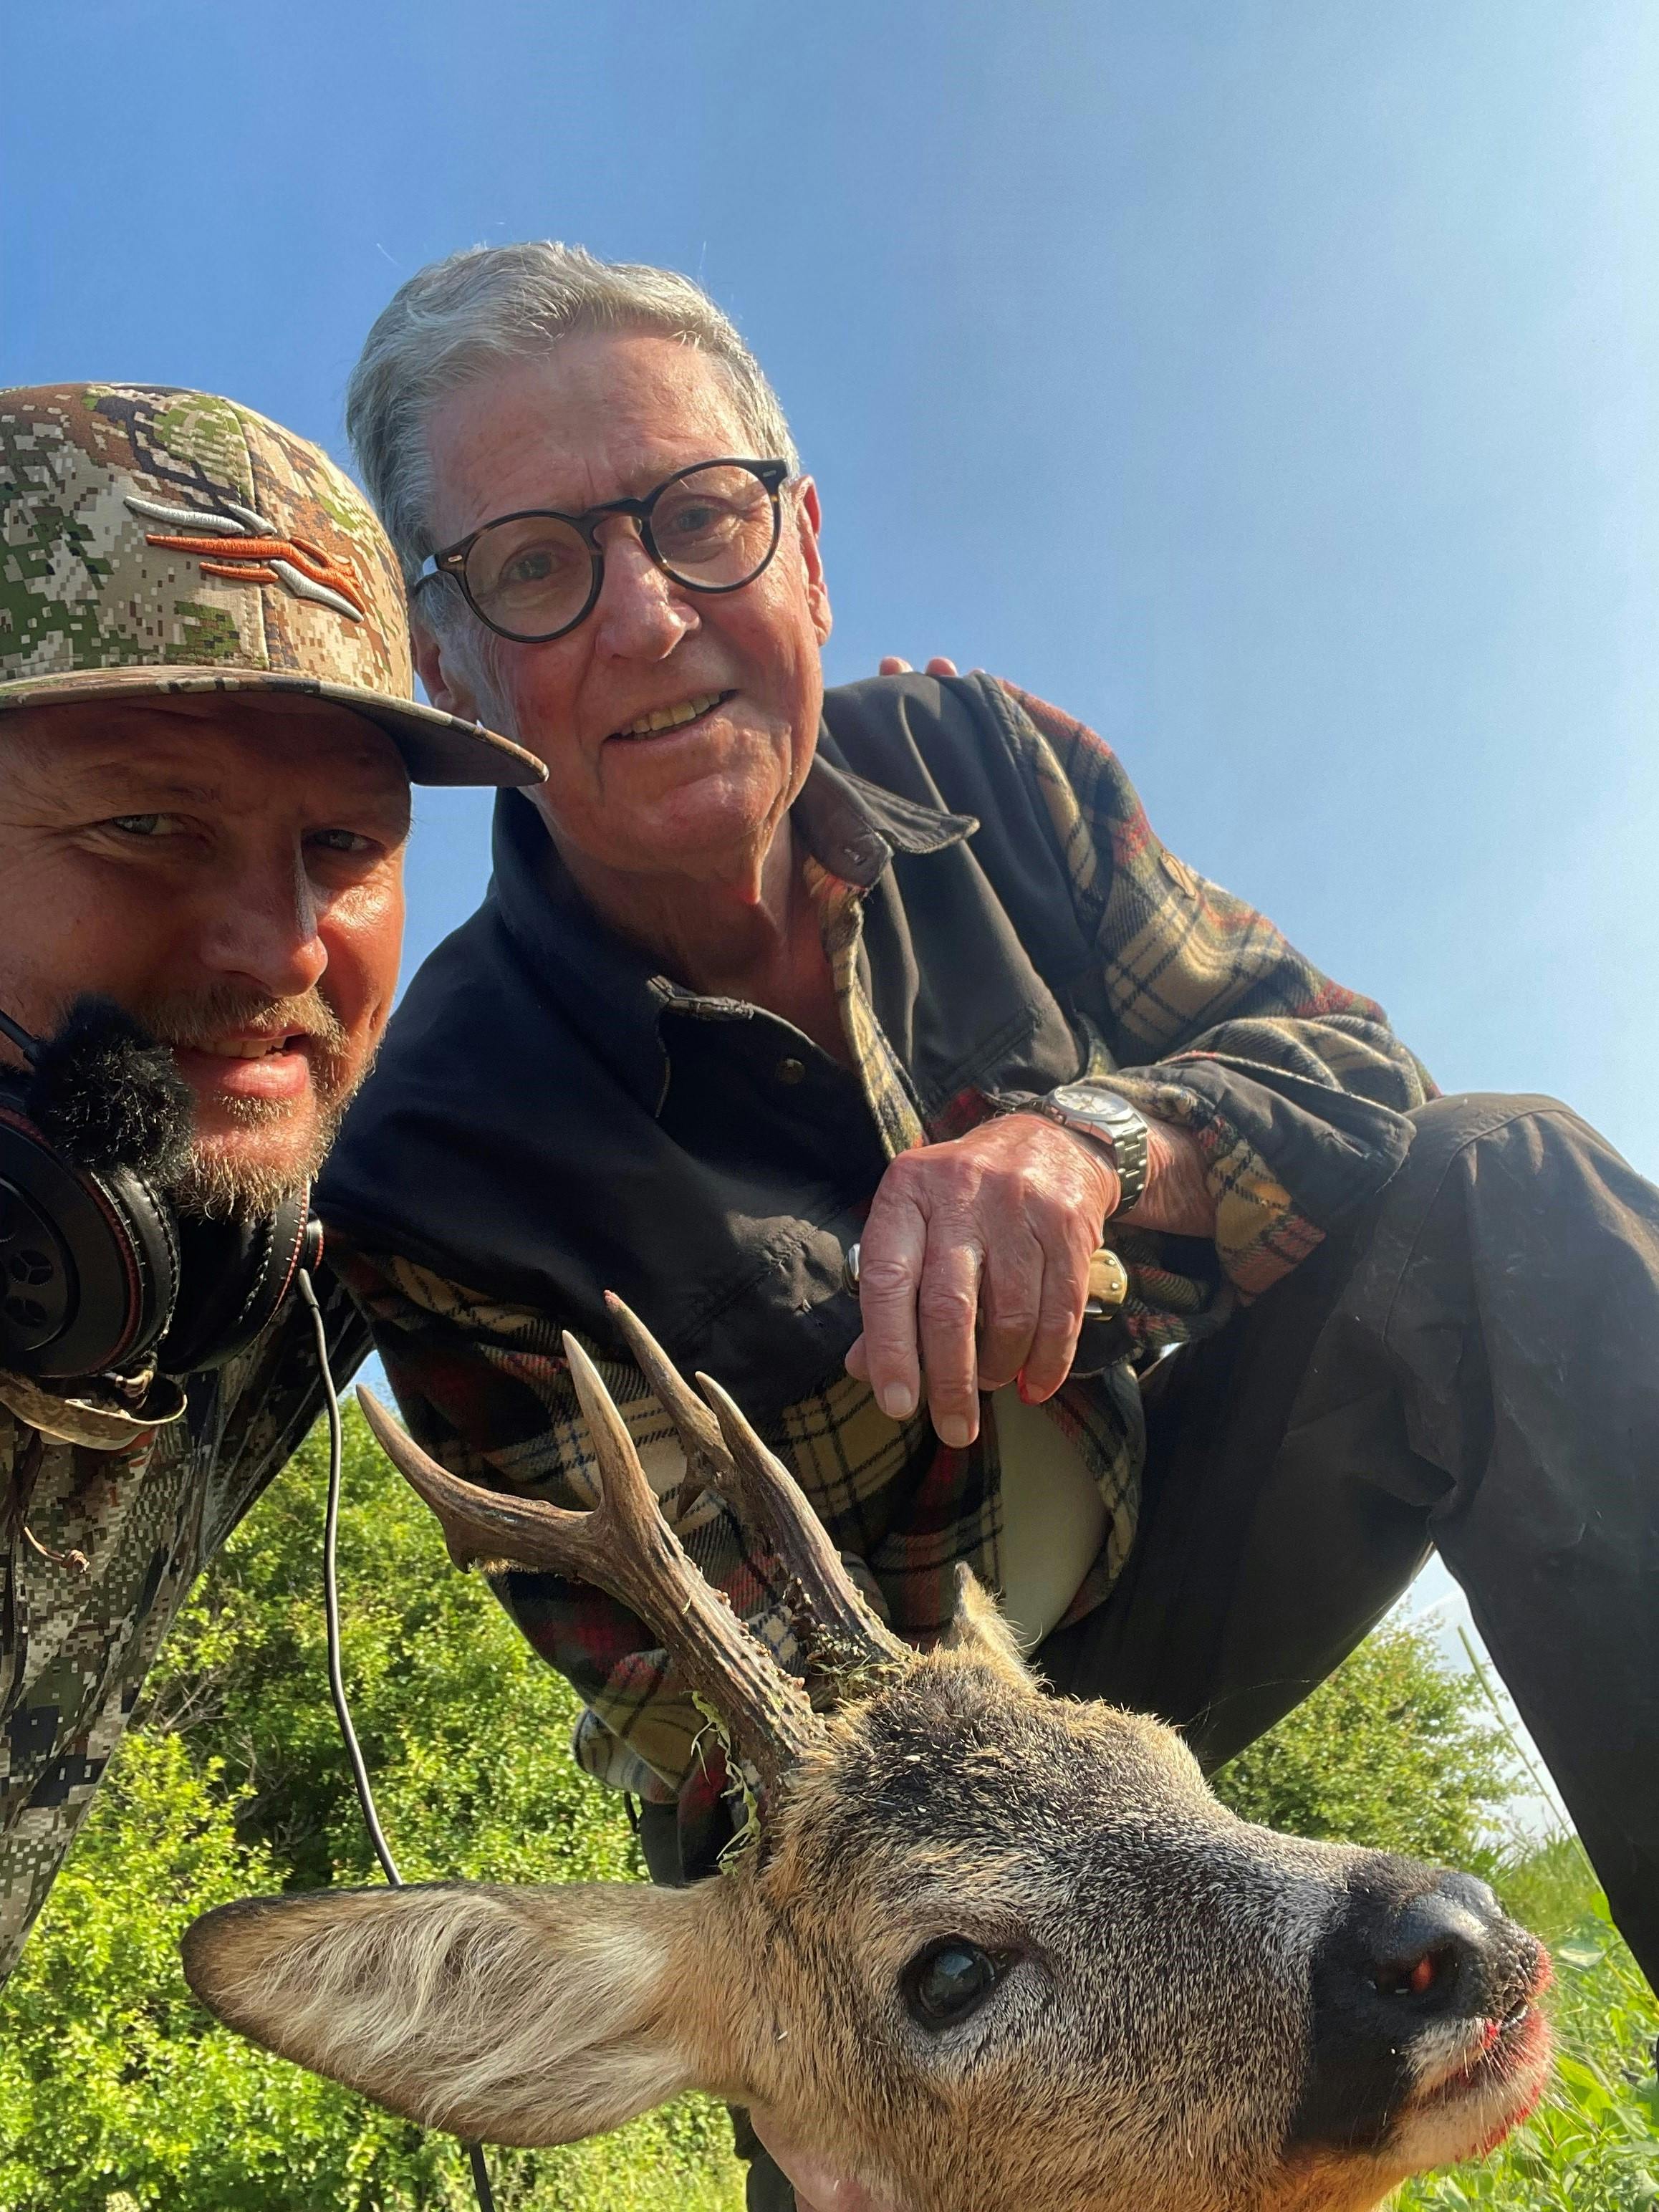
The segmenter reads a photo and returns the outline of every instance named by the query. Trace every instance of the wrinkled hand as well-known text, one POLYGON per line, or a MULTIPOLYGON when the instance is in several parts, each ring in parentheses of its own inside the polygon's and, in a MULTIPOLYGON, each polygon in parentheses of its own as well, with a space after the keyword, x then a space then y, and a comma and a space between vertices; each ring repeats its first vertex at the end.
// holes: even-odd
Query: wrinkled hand
MULTIPOLYGON (((1088 1262, 1120 1200, 1119 1177, 1103 1150, 1041 1116, 1015 1113, 982 1122, 959 1139, 915 1148, 893 1159, 878 1186, 860 1237, 860 1292, 864 1332, 847 1355, 848 1372, 867 1382, 890 1419, 908 1419, 919 1402, 924 1373, 929 1413, 942 1443, 959 1449, 979 1431, 979 1395, 1018 1380, 1023 1398, 1034 1404, 1050 1397, 1069 1374, 1086 1303, 1088 1262)), ((1189 1235, 1213 1234, 1214 1212, 1197 1143, 1187 1131, 1158 1121, 1148 1123, 1148 1182, 1140 1201, 1124 1218, 1141 1225, 1189 1235)))
POLYGON ((902 2212, 890 2200, 878 2197, 840 2171, 828 2156, 804 2149, 787 2132, 775 2116, 763 2108, 750 2107, 750 2119, 760 2141, 794 2189, 797 2212, 902 2212))

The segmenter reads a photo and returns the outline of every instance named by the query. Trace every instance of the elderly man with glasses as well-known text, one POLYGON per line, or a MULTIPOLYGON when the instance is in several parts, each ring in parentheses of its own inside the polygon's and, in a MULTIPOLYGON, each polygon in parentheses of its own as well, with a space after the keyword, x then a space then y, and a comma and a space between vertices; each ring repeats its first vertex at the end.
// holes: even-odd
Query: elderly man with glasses
MULTIPOLYGON (((1200 878, 1159 842, 1112 751, 1079 722, 1006 684, 938 664, 825 692, 819 659, 830 623, 816 493, 770 387, 725 316, 684 278, 540 243, 463 253, 410 278, 376 323, 351 385, 351 434, 415 593, 417 661, 434 704, 506 732, 546 763, 544 784, 501 796, 487 898, 417 975, 327 1176, 330 1231, 413 1431, 458 1473, 575 1505, 592 1494, 560 1330, 591 1345, 662 1489, 678 1480, 654 1407, 602 1303, 618 1291, 684 1368, 714 1372, 757 1419, 894 1625, 923 1642, 947 1622, 958 1562, 988 1583, 1057 1688, 1158 1711, 1214 1765, 1281 1717, 1354 1647, 1437 1546, 1460 1581, 1650 1972, 1659 1971, 1655 1467, 1659 1456, 1659 1197, 1567 1109, 1545 1099, 1439 1097, 1376 1004, 1328 981, 1248 905, 1200 878), (1104 1234, 1127 1269, 1127 1296, 1111 1321, 1085 1320, 1091 1256, 1104 1234)), ((513 1571, 502 1601, 586 1701, 574 1748, 589 1773, 643 1800, 642 1838, 659 1879, 704 1875, 730 1830, 701 1714, 635 1620, 590 1589, 513 1571)), ((787 1596, 710 1492, 671 1513, 701 1565, 787 1656, 787 1596)), ((803 2146, 785 2161, 814 2197, 835 2192, 834 2146, 803 2146)), ((793 2201, 762 2160, 750 2203, 793 2201)))

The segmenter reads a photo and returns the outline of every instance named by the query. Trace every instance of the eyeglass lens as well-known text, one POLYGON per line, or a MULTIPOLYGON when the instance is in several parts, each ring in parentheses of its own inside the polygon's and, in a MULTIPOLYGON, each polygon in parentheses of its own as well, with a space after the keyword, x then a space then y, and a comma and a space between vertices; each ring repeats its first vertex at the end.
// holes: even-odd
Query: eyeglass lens
MULTIPOLYGON (((720 463, 672 479, 657 495, 647 519, 648 542, 661 568, 691 588, 729 590, 747 582, 764 568, 775 547, 778 526, 776 505, 764 482, 744 466, 720 463)), ((465 574, 470 596, 484 619, 520 635, 548 635, 579 620, 592 590, 595 556, 575 526, 548 514, 505 519, 483 530, 468 552, 465 574)))

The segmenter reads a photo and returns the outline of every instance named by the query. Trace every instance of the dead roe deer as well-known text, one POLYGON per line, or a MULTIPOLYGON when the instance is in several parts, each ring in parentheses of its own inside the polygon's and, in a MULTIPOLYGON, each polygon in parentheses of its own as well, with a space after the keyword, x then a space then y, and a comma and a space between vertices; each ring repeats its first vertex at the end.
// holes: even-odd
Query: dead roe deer
POLYGON ((686 1448, 682 1504, 710 1481, 785 1569, 810 1667, 805 1686, 787 1673, 699 1575, 660 1513, 621 1418, 579 1344, 564 1340, 600 1469, 601 1502, 588 1514, 471 1487, 434 1464, 366 1396, 374 1433, 441 1522, 456 1559, 501 1559, 586 1579, 615 1595, 668 1647, 753 1784, 757 1823, 722 1875, 680 1891, 612 1883, 524 1888, 453 1883, 251 1900, 207 1913, 186 1934, 185 1971, 204 2004, 242 2033, 415 2119, 489 2142, 542 2146, 601 2132, 690 2087, 773 2110, 795 2141, 829 2146, 848 2176, 917 2212, 1358 2212, 1409 2174, 1493 2145, 1536 2101, 1549 2072, 1549 2033, 1534 2002, 1549 1974, 1546 1954, 1477 1881, 1372 1851, 1291 1839, 1240 1821, 1218 1803, 1177 1736, 1148 1717, 1046 1694, 965 1569, 953 1629, 927 1653, 902 1644, 865 1603, 794 1482, 713 1382, 696 1398, 633 1316, 613 1302, 617 1319, 686 1448))

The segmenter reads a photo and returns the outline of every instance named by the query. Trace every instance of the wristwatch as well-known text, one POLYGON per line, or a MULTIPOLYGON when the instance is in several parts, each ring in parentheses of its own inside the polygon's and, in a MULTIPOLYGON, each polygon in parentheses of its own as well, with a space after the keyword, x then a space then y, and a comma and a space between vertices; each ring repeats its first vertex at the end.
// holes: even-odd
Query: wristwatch
POLYGON ((1048 1093, 1029 1095, 1009 1103, 1010 1110, 1032 1111, 1104 1146, 1115 1167, 1120 1183, 1119 1214, 1131 1208, 1145 1193, 1148 1177, 1148 1129, 1144 1117, 1120 1095, 1087 1082, 1065 1085, 1048 1093))

